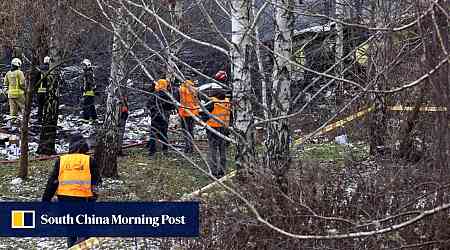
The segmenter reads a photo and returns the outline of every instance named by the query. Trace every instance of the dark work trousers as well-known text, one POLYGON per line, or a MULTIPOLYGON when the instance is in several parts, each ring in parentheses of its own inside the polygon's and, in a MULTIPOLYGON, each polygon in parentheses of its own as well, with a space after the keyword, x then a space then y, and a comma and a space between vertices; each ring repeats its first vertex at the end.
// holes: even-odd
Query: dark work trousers
POLYGON ((151 126, 149 142, 148 141, 149 154, 152 155, 156 153, 156 140, 158 139, 161 141, 162 145, 162 149, 163 151, 167 151, 168 147, 168 135, 167 137, 168 129, 168 120, 161 116, 156 116, 152 118, 151 122, 151 126))
POLYGON ((180 117, 182 130, 183 132, 185 146, 184 151, 184 153, 192 153, 193 151, 193 140, 194 134, 193 136, 194 121, 195 121, 193 117, 180 117))
POLYGON ((96 120, 97 118, 97 113, 95 107, 95 96, 83 96, 82 108, 83 114, 82 113, 82 118, 86 120, 91 120, 89 119, 96 120))
MULTIPOLYGON (((79 206, 80 203, 89 202, 95 202, 95 198, 82 198, 76 197, 62 196, 58 196, 58 202, 71 203, 75 204, 73 205, 75 206, 79 206)), ((68 249, 76 244, 76 242, 80 242, 85 240, 89 238, 90 237, 81 237, 73 236, 67 238, 67 241, 68 249)))
POLYGON ((119 122, 119 141, 118 143, 119 153, 122 154, 123 139, 125 131, 125 127, 128 116, 128 112, 121 112, 119 122))
MULTIPOLYGON (((211 169, 212 174, 217 178, 224 176, 226 169, 226 141, 217 135, 207 129, 208 147, 208 158, 207 156, 208 163, 211 169)), ((223 134, 225 133, 226 129, 222 127, 218 127, 220 128, 213 128, 220 133, 223 134)))
POLYGON ((38 114, 37 112, 38 119, 38 123, 41 124, 43 119, 45 103, 47 98, 47 93, 39 93, 37 94, 38 108, 38 114))

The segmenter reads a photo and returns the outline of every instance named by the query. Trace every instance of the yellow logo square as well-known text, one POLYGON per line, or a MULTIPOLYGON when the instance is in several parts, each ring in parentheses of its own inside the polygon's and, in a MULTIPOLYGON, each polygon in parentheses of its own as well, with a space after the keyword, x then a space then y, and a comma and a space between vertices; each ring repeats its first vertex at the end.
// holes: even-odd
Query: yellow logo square
POLYGON ((17 229, 35 228, 35 211, 33 210, 12 210, 11 213, 11 228, 16 229, 17 229))

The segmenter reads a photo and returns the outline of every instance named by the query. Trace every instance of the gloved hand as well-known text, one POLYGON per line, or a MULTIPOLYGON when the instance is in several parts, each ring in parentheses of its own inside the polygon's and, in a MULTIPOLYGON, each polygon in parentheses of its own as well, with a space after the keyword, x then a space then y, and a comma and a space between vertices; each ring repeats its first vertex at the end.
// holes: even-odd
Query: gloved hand
POLYGON ((204 122, 206 122, 210 117, 208 113, 204 112, 200 112, 199 114, 199 118, 204 122))

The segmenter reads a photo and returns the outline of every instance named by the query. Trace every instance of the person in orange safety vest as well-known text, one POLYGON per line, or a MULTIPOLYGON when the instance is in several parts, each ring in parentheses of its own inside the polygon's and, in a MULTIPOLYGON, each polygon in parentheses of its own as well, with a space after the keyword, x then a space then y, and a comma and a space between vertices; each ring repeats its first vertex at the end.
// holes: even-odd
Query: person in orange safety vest
MULTIPOLYGON (((202 120, 206 121, 207 125, 215 130, 222 135, 226 135, 230 124, 231 110, 231 103, 229 98, 225 97, 225 93, 219 93, 210 98, 210 102, 204 105, 208 112, 201 114, 202 120)), ((208 147, 208 154, 207 161, 213 175, 217 178, 224 177, 226 170, 226 141, 222 137, 207 129, 208 147)))
POLYGON ((184 137, 185 146, 184 151, 186 153, 193 153, 193 147, 192 143, 193 139, 193 130, 195 121, 194 116, 199 116, 199 105, 198 92, 196 86, 192 80, 186 80, 179 88, 179 99, 180 105, 178 111, 180 117, 181 127, 183 131, 184 137))
MULTIPOLYGON (((77 134, 71 138, 69 146, 69 153, 61 156, 55 162, 53 170, 50 175, 41 201, 50 202, 55 194, 56 194, 58 202, 69 202, 75 205, 78 203, 90 202, 94 202, 97 196, 96 191, 96 187, 101 181, 101 179, 95 160, 88 155, 89 147, 88 145, 82 136, 77 134)), ((69 237, 67 241, 69 248, 82 239, 77 237, 69 237)))

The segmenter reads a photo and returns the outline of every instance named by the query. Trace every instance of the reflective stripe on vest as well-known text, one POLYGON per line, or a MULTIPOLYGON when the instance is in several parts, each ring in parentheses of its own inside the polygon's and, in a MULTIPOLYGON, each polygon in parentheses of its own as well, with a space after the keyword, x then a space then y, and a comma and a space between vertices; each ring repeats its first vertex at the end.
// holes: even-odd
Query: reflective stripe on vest
POLYGON ((47 91, 47 90, 44 86, 43 88, 43 84, 44 78, 42 74, 41 73, 40 87, 38 89, 38 93, 46 93, 47 91))
POLYGON ((218 98, 212 97, 212 102, 213 100, 214 106, 213 110, 211 113, 212 117, 207 121, 207 125, 211 127, 228 127, 230 122, 231 106, 231 104, 228 98, 225 98, 225 100, 219 100, 218 98))
MULTIPOLYGON (((8 77, 9 84, 8 89, 8 97, 11 98, 17 98, 23 95, 24 93, 22 89, 20 87, 20 83, 19 70, 16 70, 15 73, 15 79, 14 83, 10 81, 12 80, 8 77)), ((13 74, 13 72, 11 71, 6 74, 13 74)))
POLYGON ((95 92, 92 90, 87 90, 89 91, 85 91, 83 95, 84 96, 95 96, 95 92))
POLYGON ((195 116, 199 114, 199 107, 197 95, 193 85, 187 81, 186 83, 182 84, 179 91, 180 91, 180 107, 178 108, 179 114, 182 117, 188 117, 195 116))
POLYGON ((60 164, 59 175, 58 179, 59 183, 56 193, 57 195, 61 195, 75 197, 93 197, 91 182, 90 163, 90 158, 88 155, 80 154, 68 154, 60 157, 60 164))

